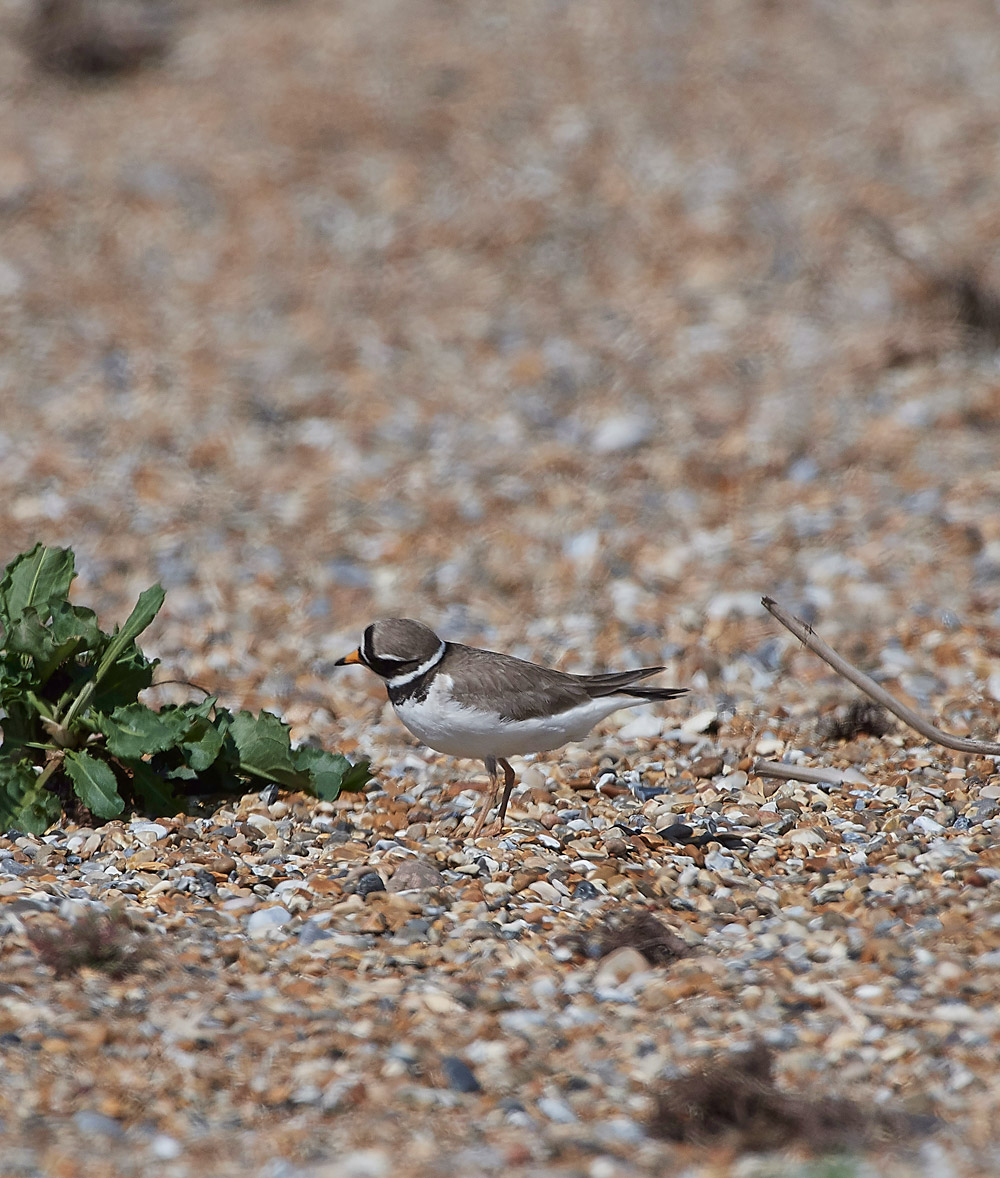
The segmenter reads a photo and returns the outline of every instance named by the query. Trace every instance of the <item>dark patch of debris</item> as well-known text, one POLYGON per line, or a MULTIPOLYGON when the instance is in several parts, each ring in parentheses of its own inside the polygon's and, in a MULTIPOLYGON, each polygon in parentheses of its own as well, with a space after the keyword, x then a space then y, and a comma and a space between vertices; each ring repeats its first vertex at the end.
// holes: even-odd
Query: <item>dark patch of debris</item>
POLYGON ((857 699, 845 707, 839 708, 821 721, 818 727, 818 736, 821 741, 830 742, 841 740, 850 741, 862 735, 883 736, 892 728, 892 721, 887 711, 879 705, 869 700, 857 699))
POLYGON ((639 909, 615 918, 609 918, 599 940, 600 954, 605 956, 623 947, 630 947, 639 951, 651 965, 658 966, 669 965, 687 953, 687 947, 681 939, 647 910, 639 909))
POLYGON ((649 1125, 651 1135, 674 1142, 703 1145, 724 1139, 744 1150, 765 1151, 797 1146, 815 1155, 857 1148, 874 1141, 886 1141, 915 1127, 905 1115, 825 1094, 813 1097, 786 1092, 776 1086, 773 1075, 774 1057, 767 1045, 758 1040, 745 1052, 718 1059, 700 1071, 673 1080, 660 1089, 649 1125))
POLYGON ((136 971, 140 963, 152 957, 152 949, 148 939, 140 934, 122 907, 117 905, 106 911, 91 911, 72 922, 61 921, 54 927, 28 926, 26 934, 40 961, 61 978, 86 967, 99 970, 114 978, 120 978, 136 971))
POLYGON ((173 12, 167 0, 38 0, 27 33, 27 44, 37 63, 47 70, 80 78, 105 78, 129 73, 161 59, 169 49, 173 30, 173 12))

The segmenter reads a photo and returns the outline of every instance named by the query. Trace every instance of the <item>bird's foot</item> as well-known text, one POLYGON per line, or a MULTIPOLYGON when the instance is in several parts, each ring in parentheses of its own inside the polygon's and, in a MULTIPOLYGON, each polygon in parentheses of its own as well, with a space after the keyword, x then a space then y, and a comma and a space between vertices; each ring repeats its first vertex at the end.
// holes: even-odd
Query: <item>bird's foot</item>
POLYGON ((483 821, 478 821, 471 831, 466 837, 468 841, 475 841, 482 837, 486 837, 491 838, 496 837, 502 833, 504 828, 504 822, 498 818, 486 825, 483 821))

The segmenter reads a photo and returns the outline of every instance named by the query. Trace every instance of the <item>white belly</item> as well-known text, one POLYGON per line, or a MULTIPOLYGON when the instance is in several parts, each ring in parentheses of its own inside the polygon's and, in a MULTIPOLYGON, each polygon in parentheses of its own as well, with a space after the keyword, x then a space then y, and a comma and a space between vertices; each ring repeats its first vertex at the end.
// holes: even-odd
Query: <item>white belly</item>
POLYGON ((490 714, 457 704, 451 696, 451 677, 440 673, 435 678, 427 698, 419 702, 406 701, 394 708, 400 720, 423 744, 448 755, 483 759, 488 756, 504 757, 551 751, 569 742, 583 739, 598 721, 618 710, 647 702, 624 696, 603 697, 550 717, 542 717, 517 721, 503 721, 498 714, 490 714))

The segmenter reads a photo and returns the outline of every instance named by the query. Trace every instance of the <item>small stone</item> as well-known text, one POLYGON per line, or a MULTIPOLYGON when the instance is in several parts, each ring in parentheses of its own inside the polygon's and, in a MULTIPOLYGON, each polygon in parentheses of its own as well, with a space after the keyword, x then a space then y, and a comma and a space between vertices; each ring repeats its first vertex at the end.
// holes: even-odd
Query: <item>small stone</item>
POLYGON ((182 1153, 182 1146, 177 1139, 166 1134, 157 1134, 150 1143, 150 1150, 155 1159, 164 1161, 176 1159, 182 1153))
POLYGON ((695 734, 707 731, 718 723, 718 712, 714 709, 704 709, 685 719, 680 726, 682 731, 695 734))
POLYGON ((80 1132, 114 1138, 124 1138, 124 1129, 118 1120, 95 1111, 84 1109, 75 1113, 73 1117, 74 1124, 80 1132))
POLYGON ((578 901, 590 901, 600 898, 600 893, 596 887, 588 880, 581 880, 575 886, 571 894, 572 899, 578 901))
POLYGON ((640 739, 648 740, 657 738, 662 734, 664 727, 664 718, 653 713, 636 716, 619 730, 618 737, 623 741, 630 741, 640 739))
POLYGON ((827 839, 822 831, 815 827, 801 827, 792 830, 788 836, 788 840, 794 845, 806 847, 826 845, 827 839))
POLYGON ((20 292, 24 282, 24 278, 20 270, 4 258, 0 257, 0 298, 12 298, 20 292))
POLYGON ((327 1170, 332 1178, 386 1178, 395 1170, 395 1164, 386 1152, 380 1149, 366 1149, 346 1153, 340 1156, 334 1165, 327 1170))
POLYGON ((463 1093, 477 1093, 483 1090, 472 1070, 466 1062, 455 1056, 444 1056, 441 1061, 441 1067, 448 1085, 451 1090, 463 1093))
POLYGON ((539 1112, 549 1120, 561 1124, 568 1124, 575 1123, 578 1119, 570 1106, 563 1099, 548 1096, 539 1098, 537 1105, 539 1112))
POLYGON ((616 950, 601 960, 594 977, 594 989, 613 989, 636 974, 648 972, 651 966, 643 954, 631 946, 625 946, 616 950))
POLYGON ((621 414, 605 418, 597 425, 591 437, 591 449, 600 454, 619 453, 635 449, 640 446, 649 438, 652 428, 651 417, 634 414, 621 414))
POLYGON ((298 941, 301 946, 306 947, 314 944, 320 940, 326 939, 332 936, 332 931, 315 920, 307 920, 300 929, 298 941))
POLYGON ((724 758, 717 756, 699 758, 690 764, 689 770, 696 779, 710 778, 722 772, 724 765, 724 758))
POLYGON ((693 828, 685 823, 674 823, 656 832, 662 837, 671 842, 683 845, 689 842, 694 833, 693 828))
MULTIPOLYGON (((425 859, 409 859, 401 863, 388 882, 387 890, 392 893, 404 891, 444 887, 446 882, 441 872, 425 859)), ((360 880, 358 890, 360 890, 360 880)))
POLYGON ((285 908, 279 905, 255 910, 248 918, 246 928, 247 934, 253 937, 266 936, 269 932, 282 927, 292 919, 292 914, 285 908))
POLYGON ((544 903, 551 904, 558 904, 563 898, 562 894, 550 883, 544 880, 539 880, 529 885, 528 890, 540 898, 544 903))
POLYGON ((169 834, 168 828, 159 823, 138 821, 131 823, 129 828, 131 832, 137 836, 137 840, 145 845, 150 845, 169 834))
POLYGON ((372 893, 386 891, 386 885, 377 871, 367 871, 360 876, 357 881, 354 889, 357 894, 361 896, 366 896, 372 893))
POLYGON ((529 791, 533 789, 545 789, 547 785, 547 776, 543 769, 536 765, 529 765, 522 772, 520 776, 520 784, 522 789, 529 791))

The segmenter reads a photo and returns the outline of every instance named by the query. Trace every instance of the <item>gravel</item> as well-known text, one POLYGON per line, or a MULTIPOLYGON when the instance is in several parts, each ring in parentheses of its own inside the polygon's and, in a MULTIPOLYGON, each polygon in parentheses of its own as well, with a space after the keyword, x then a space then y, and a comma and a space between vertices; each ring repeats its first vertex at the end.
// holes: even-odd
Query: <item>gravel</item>
POLYGON ((997 330, 982 295, 999 288, 993 255, 1000 92, 995 14, 969 0, 943 5, 745 5, 559 6, 406 3, 183 5, 162 28, 162 56, 99 82, 40 68, 25 37, 30 5, 0 2, 0 479, 3 561, 40 539, 77 550, 76 599, 113 625, 156 578, 169 590, 146 647, 161 660, 153 702, 186 698, 195 682, 231 706, 275 710, 297 739, 372 758, 376 783, 363 795, 323 803, 271 787, 205 812, 0 836, 0 1122, 11 1175, 338 1178, 450 1174, 627 1178, 638 1174, 801 1174, 794 1152, 757 1159, 661 1141, 648 1130, 661 1086, 763 1039, 782 1091, 843 1097, 924 1119, 904 1139, 867 1144, 847 1165, 866 1175, 974 1178, 997 1170, 1000 777, 994 760, 931 747, 893 721, 885 735, 824 736, 856 696, 759 606, 768 592, 849 657, 951 732, 994 740, 1000 728, 997 330), (332 669, 378 615, 418 616, 451 637, 579 671, 656 664, 690 696, 609 718, 585 742, 522 762, 503 837, 465 843, 486 779, 482 767, 417 747, 363 671, 332 669), (128 974, 61 968, 57 948, 87 912, 106 914, 143 948, 128 974), (685 951, 653 965, 638 944, 599 950, 615 917, 652 913, 685 951), (833 784, 756 777, 756 757, 840 772, 833 784))

